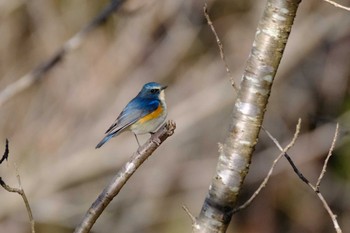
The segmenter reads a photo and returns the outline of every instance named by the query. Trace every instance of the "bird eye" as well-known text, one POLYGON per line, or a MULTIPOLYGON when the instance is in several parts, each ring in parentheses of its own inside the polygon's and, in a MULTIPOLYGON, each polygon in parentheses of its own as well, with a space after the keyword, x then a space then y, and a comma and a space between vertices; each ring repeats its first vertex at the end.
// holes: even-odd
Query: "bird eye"
POLYGON ((152 89, 150 90, 152 94, 155 94, 159 92, 159 90, 157 89, 152 89))

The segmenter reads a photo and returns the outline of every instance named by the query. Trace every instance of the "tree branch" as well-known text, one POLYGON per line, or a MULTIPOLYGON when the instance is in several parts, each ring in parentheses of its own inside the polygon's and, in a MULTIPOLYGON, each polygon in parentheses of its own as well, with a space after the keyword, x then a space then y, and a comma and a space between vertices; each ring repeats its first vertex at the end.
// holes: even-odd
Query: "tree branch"
POLYGON ((286 152, 285 156, 293 168, 295 172, 301 180, 307 184, 316 194, 322 203, 325 209, 329 215, 333 223, 335 229, 337 233, 342 233, 342 231, 337 220, 336 216, 332 211, 328 204, 319 190, 319 186, 323 176, 326 171, 326 168, 329 158, 332 154, 332 152, 334 148, 336 140, 338 136, 339 128, 339 124, 337 124, 336 127, 335 134, 328 154, 325 160, 325 161, 324 165, 317 182, 316 186, 312 185, 309 181, 298 169, 295 165, 292 160, 286 152))
MULTIPOLYGON (((14 188, 6 184, 4 180, 0 176, 0 184, 6 191, 15 193, 19 194, 22 198, 26 207, 31 226, 31 232, 34 233, 35 233, 35 223, 30 205, 28 200, 21 183, 21 179, 16 164, 14 164, 15 169, 16 171, 16 175, 19 186, 19 188, 14 188)), ((8 141, 6 138, 6 144, 4 156, 2 158, 0 164, 6 158, 7 161, 9 153, 8 141)))
POLYGON ((103 211, 107 206, 119 192, 124 185, 127 181, 144 161, 170 136, 174 133, 176 126, 175 122, 169 121, 161 127, 156 133, 152 135, 150 139, 135 152, 129 161, 119 170, 117 174, 108 185, 97 198, 88 210, 80 224, 75 228, 75 233, 85 233, 89 232, 96 221, 103 211))
MULTIPOLYGON (((319 190, 319 186, 325 172, 326 172, 326 168, 329 158, 332 154, 332 152, 335 146, 336 140, 338 136, 339 130, 339 124, 337 124, 336 127, 335 134, 328 154, 325 160, 324 165, 317 182, 316 186, 312 185, 306 177, 302 174, 294 163, 291 158, 287 153, 283 153, 283 154, 286 158, 292 167, 294 171, 302 181, 308 185, 316 194, 322 203, 325 209, 329 215, 333 223, 335 229, 337 233, 342 233, 342 231, 338 222, 336 216, 332 211, 328 204, 319 190)), ((277 141, 276 141, 278 148, 282 148, 281 147, 277 141)))
POLYGON ((196 219, 185 205, 182 206, 183 209, 190 218, 192 222, 192 226, 194 223, 195 225, 196 219))
POLYGON ((228 74, 230 78, 231 84, 235 90, 236 91, 238 91, 238 89, 235 84, 233 76, 226 61, 226 58, 224 52, 223 45, 218 35, 212 22, 208 13, 207 3, 206 2, 203 8, 204 14, 208 24, 210 27, 215 37, 220 53, 221 60, 222 60, 224 64, 226 69, 226 73, 228 74))
POLYGON ((339 8, 349 11, 350 11, 350 7, 346 7, 333 1, 329 0, 325 0, 323 1, 327 2, 336 7, 339 8))
POLYGON ((326 169, 328 164, 329 159, 331 156, 335 146, 339 132, 339 124, 337 123, 334 137, 330 148, 327 156, 324 162, 324 164, 321 172, 316 184, 316 189, 319 193, 319 190, 320 184, 322 180, 325 173, 326 173, 326 169))
POLYGON ((256 144, 273 81, 285 48, 299 4, 302 0, 268 0, 262 17, 259 23, 253 44, 233 109, 233 116, 225 142, 219 147, 219 157, 216 169, 216 173, 212 180, 207 196, 204 202, 200 213, 193 227, 193 232, 208 233, 214 233, 225 232, 230 222, 235 204, 246 175, 248 172, 252 154, 256 144))

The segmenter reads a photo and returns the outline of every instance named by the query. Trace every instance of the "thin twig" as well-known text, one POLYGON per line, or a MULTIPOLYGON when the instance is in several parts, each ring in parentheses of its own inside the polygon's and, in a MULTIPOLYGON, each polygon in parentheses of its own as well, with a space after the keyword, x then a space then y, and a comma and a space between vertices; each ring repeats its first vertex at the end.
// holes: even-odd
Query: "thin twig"
POLYGON ((208 13, 207 3, 206 2, 203 8, 204 14, 208 24, 210 27, 215 37, 217 44, 219 48, 221 58, 225 66, 227 74, 229 75, 231 82, 231 84, 237 92, 237 88, 235 84, 233 76, 227 64, 226 59, 224 52, 223 45, 221 42, 213 24, 208 13))
POLYGON ((1 159, 0 160, 0 165, 4 160, 8 160, 9 153, 8 142, 9 144, 8 139, 6 139, 5 146, 5 150, 3 155, 1 159))
POLYGON ((319 191, 320 184, 323 177, 326 172, 326 170, 329 159, 331 156, 335 146, 339 132, 339 123, 337 123, 336 126, 336 128, 333 140, 327 156, 324 162, 324 164, 321 172, 316 184, 316 190, 319 191))
MULTIPOLYGON (((275 167, 278 162, 287 151, 294 145, 297 138, 300 132, 301 123, 301 119, 299 119, 297 124, 296 126, 296 130, 292 140, 291 141, 284 149, 282 149, 282 153, 274 160, 272 165, 267 175, 259 187, 253 194, 245 203, 238 207, 233 210, 233 214, 239 211, 248 207, 266 185, 270 178, 275 167)), ((263 129, 271 139, 276 145, 277 147, 282 148, 279 143, 278 143, 277 139, 272 136, 269 131, 267 131, 264 127, 263 129)))
POLYGON ((81 45, 87 34, 98 26, 105 22, 108 17, 114 12, 121 7, 125 0, 112 0, 109 5, 108 5, 94 18, 84 27, 72 37, 64 43, 62 47, 57 51, 49 58, 28 73, 23 76, 16 81, 9 85, 3 90, 0 93, 0 107, 6 102, 16 95, 23 91, 38 81, 50 70, 58 64, 67 54, 81 45))
POLYGON ((31 232, 34 233, 35 233, 35 223, 31 208, 29 202, 22 186, 21 180, 18 169, 17 165, 14 162, 15 172, 16 170, 16 175, 19 186, 19 190, 21 191, 20 195, 21 195, 26 207, 27 211, 31 226, 31 232))
MULTIPOLYGON (((17 166, 14 164, 15 169, 16 173, 17 180, 18 182, 19 188, 14 188, 6 184, 2 178, 1 176, 0 179, 0 184, 6 191, 15 193, 19 194, 22 198, 25 204, 28 215, 30 221, 31 227, 31 232, 34 233, 35 233, 35 223, 30 205, 28 200, 21 183, 21 180, 17 166)), ((6 138, 6 146, 5 153, 2 159, 1 158, 2 162, 6 154, 6 159, 8 158, 9 152, 8 141, 6 138)))
MULTIPOLYGON (((0 179, 0 184, 6 191, 15 193, 19 194, 22 198, 25 204, 26 208, 29 218, 31 226, 31 232, 34 233, 35 233, 35 223, 32 212, 30 206, 29 202, 23 189, 19 183, 20 188, 14 188, 6 184, 2 178, 1 176, 0 179)), ((20 181, 19 174, 18 176, 17 174, 17 178, 20 183, 20 181)))
MULTIPOLYGON (((264 131, 268 136, 274 143, 281 152, 283 152, 283 148, 282 147, 276 138, 272 136, 272 134, 262 126, 262 128, 264 131)), ((299 117, 298 124, 299 126, 299 124, 301 121, 301 120, 299 117)))
POLYGON ((311 185, 313 187, 312 185, 306 177, 302 174, 294 163, 290 156, 286 153, 284 155, 285 157, 292 167, 294 171, 303 182, 310 186, 311 185))
POLYGON ((345 10, 350 11, 350 7, 346 7, 333 1, 329 0, 324 0, 324 1, 329 3, 334 6, 345 10))
MULTIPOLYGON (((308 185, 316 194, 322 203, 325 209, 329 215, 333 223, 335 229, 337 233, 342 233, 342 231, 337 220, 337 216, 333 213, 331 209, 321 193, 317 187, 310 183, 308 179, 302 174, 294 163, 290 156, 286 153, 283 153, 286 158, 292 167, 294 171, 302 181, 308 185)), ((336 141, 338 134, 338 123, 335 132, 335 134, 330 151, 333 151, 332 146, 334 149, 334 145, 336 141)), ((327 156, 324 167, 321 172, 322 176, 321 178, 321 174, 319 180, 321 180, 324 174, 326 169, 325 166, 326 166, 328 162, 329 156, 327 156)), ((329 152, 330 155, 333 152, 329 152)))
POLYGON ((322 194, 320 193, 322 192, 316 192, 318 191, 314 190, 316 193, 318 197, 321 201, 322 202, 324 207, 329 215, 332 221, 336 232, 338 233, 342 233, 342 230, 337 220, 337 216, 333 213, 327 202, 324 198, 322 194))
POLYGON ((184 211, 185 211, 190 218, 192 222, 192 226, 194 223, 195 225, 196 219, 185 205, 182 206, 182 207, 184 211))
MULTIPOLYGON (((298 169, 293 162, 287 153, 281 153, 284 155, 292 167, 293 169, 298 175, 305 183, 309 184, 309 182, 298 169)), ((267 130, 263 127, 262 128, 267 134, 275 144, 281 152, 283 152, 282 146, 280 144, 267 130)))
POLYGON ((87 212, 84 217, 80 224, 75 228, 75 233, 88 233, 98 218, 102 213, 107 206, 112 200, 120 191, 124 185, 127 181, 141 165, 160 145, 163 142, 170 136, 173 134, 176 126, 174 121, 169 121, 161 127, 158 131, 151 136, 151 138, 134 153, 130 160, 119 170, 117 174, 109 184, 96 199, 87 212))

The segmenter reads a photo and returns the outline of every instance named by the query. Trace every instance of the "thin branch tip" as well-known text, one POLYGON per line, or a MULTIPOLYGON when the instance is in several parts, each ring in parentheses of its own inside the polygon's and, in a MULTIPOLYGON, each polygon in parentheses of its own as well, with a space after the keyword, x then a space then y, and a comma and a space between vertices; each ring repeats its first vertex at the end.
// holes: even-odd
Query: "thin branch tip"
POLYGON ((233 87, 235 91, 238 91, 238 88, 236 87, 232 73, 227 63, 224 51, 223 45, 219 37, 213 24, 211 20, 208 12, 207 3, 205 3, 203 8, 205 19, 206 17, 207 23, 211 29, 212 32, 216 40, 217 45, 219 49, 221 59, 225 67, 227 75, 229 76, 231 82, 231 86, 233 87))
POLYGON ((323 1, 327 2, 332 5, 338 8, 345 9, 343 10, 350 11, 350 7, 347 7, 333 1, 329 0, 325 0, 323 1))
POLYGON ((8 161, 9 151, 9 142, 7 138, 6 139, 5 146, 5 150, 3 155, 1 159, 0 160, 0 165, 4 160, 8 161))
POLYGON ((339 134, 339 123, 337 123, 334 135, 331 146, 327 155, 326 159, 325 159, 323 167, 321 172, 318 178, 316 185, 316 190, 319 191, 320 184, 326 172, 327 167, 328 163, 329 160, 333 153, 333 151, 335 147, 336 142, 339 134))
POLYGON ((194 216, 185 205, 182 205, 182 208, 190 218, 192 222, 193 226, 196 222, 196 218, 194 216))
POLYGON ((31 226, 31 233, 35 233, 35 222, 30 205, 27 197, 23 188, 22 187, 20 176, 18 170, 18 169, 15 164, 16 174, 18 182, 19 188, 14 188, 6 184, 0 176, 0 184, 6 191, 19 194, 22 198, 23 201, 25 205, 28 216, 31 226))
POLYGON ((205 2, 203 8, 203 10, 204 14, 208 14, 208 6, 207 2, 205 2))

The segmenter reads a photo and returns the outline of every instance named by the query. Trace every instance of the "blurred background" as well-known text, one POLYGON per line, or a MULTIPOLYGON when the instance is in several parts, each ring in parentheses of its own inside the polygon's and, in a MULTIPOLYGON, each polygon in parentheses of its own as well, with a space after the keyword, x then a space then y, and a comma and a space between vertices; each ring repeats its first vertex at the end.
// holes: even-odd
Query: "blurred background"
MULTIPOLYGON (((130 133, 125 133, 112 140, 100 149, 95 151, 96 145, 128 101, 136 95, 145 82, 155 81, 169 86, 166 93, 169 112, 168 119, 176 120, 177 130, 135 174, 94 225, 93 232, 152 233, 191 232, 191 220, 181 208, 185 204, 195 216, 199 213, 216 166, 218 142, 222 142, 226 134, 235 94, 220 57, 215 39, 203 16, 203 1, 169 0, 130 0, 103 25, 89 34, 79 48, 68 54, 64 60, 34 85, 0 107, 0 143, 3 152, 6 138, 10 139, 10 160, 0 166, 0 176, 11 186, 18 186, 13 162, 17 164, 37 225, 37 232, 63 233, 72 232, 96 197, 137 148, 134 136, 130 133)), ((350 13, 318 0, 308 0, 301 3, 287 47, 274 83, 263 125, 285 146, 293 136, 298 117, 302 119, 302 130, 296 144, 289 154, 307 178, 315 183, 332 140, 336 122, 340 122, 341 129, 336 148, 321 186, 321 191, 335 213, 344 232, 350 232, 350 158, 349 129, 350 91, 349 87, 350 69, 350 13)), ((0 91, 48 58, 107 5, 110 1, 16 0, 8 1, 0 0, 0 91)), ((250 207, 234 215, 229 232, 306 232, 334 232, 331 220, 316 196, 294 173, 286 161, 282 158, 267 186, 250 207)), ((235 0, 208 1, 210 15, 224 46, 227 62, 238 84, 266 1, 235 0)), ((265 133, 261 132, 249 173, 239 199, 241 204, 253 193, 265 176, 272 162, 279 152, 265 133)), ((17 195, 0 189, 0 233, 25 233, 30 231, 27 215, 22 199, 17 195)), ((146 135, 139 138, 144 143, 150 135, 146 135)), ((350 1, 342 1, 346 5, 350 6, 350 1)))

